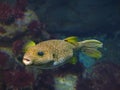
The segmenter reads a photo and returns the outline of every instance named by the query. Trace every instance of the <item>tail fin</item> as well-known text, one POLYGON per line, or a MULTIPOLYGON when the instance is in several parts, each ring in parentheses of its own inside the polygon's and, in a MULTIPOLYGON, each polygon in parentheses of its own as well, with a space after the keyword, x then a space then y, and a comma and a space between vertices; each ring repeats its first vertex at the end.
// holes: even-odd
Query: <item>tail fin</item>
POLYGON ((82 52, 91 57, 98 59, 102 57, 102 53, 98 50, 98 48, 102 48, 103 47, 103 43, 97 40, 91 39, 93 40, 87 40, 79 42, 79 48, 80 48, 82 52))

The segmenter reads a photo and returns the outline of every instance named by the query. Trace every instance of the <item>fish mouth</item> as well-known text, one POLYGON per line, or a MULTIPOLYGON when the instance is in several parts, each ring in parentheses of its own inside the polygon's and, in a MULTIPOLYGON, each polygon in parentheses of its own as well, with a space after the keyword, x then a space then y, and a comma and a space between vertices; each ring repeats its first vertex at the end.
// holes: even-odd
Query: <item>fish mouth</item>
POLYGON ((23 58, 23 63, 26 65, 31 65, 32 64, 32 60, 31 60, 27 58, 23 58))
POLYGON ((23 60, 30 61, 30 59, 24 58, 23 59, 23 60))

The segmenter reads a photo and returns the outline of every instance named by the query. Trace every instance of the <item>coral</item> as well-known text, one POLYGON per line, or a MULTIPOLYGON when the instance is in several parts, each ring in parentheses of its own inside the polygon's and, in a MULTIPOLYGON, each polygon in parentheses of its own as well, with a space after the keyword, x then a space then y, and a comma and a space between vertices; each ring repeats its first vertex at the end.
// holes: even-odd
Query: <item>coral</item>
POLYGON ((12 52, 11 51, 9 48, 1 47, 0 48, 0 90, 6 90, 5 87, 6 86, 4 82, 4 78, 3 80, 4 74, 3 76, 4 71, 8 69, 12 69, 13 67, 13 62, 14 64, 13 60, 14 61, 12 52))
POLYGON ((16 0, 16 2, 15 7, 21 9, 19 10, 25 11, 28 3, 28 0, 16 0))
POLYGON ((8 19, 12 16, 12 9, 10 5, 6 3, 0 3, 0 22, 5 23, 6 23, 8 19))
POLYGON ((120 67, 120 66, 119 66, 116 64, 105 62, 100 62, 102 63, 97 63, 97 64, 93 66, 92 71, 92 72, 87 75, 86 78, 82 78, 81 80, 81 76, 78 80, 77 87, 76 86, 77 90, 120 90, 120 70, 119 72, 120 67))
POLYGON ((5 82, 9 88, 11 86, 15 88, 23 88, 29 86, 31 86, 32 85, 34 81, 34 77, 32 73, 31 75, 31 73, 24 70, 20 71, 16 70, 8 70, 10 71, 5 71, 4 74, 4 78, 5 82))
POLYGON ((38 41, 39 41, 46 39, 50 39, 50 34, 45 31, 45 24, 41 23, 38 18, 38 17, 34 11, 30 10, 27 8, 26 8, 28 4, 28 1, 26 0, 16 0, 16 1, 13 5, 6 3, 0 3, 0 40, 4 41, 9 40, 13 41, 18 39, 22 39, 24 38, 29 39, 27 38, 32 39, 38 41), (39 35, 40 37, 38 40, 39 35))
POLYGON ((28 27, 30 34, 31 34, 35 37, 38 37, 43 36, 41 37, 44 41, 44 39, 50 39, 51 36, 50 35, 47 31, 45 31, 46 26, 44 26, 46 25, 37 20, 33 20, 28 26, 28 27))
POLYGON ((27 32, 29 24, 30 24, 30 26, 32 21, 36 21, 39 22, 37 15, 34 13, 35 12, 26 8, 28 3, 27 0, 16 0, 16 2, 12 7, 10 4, 6 3, 0 3, 0 39, 4 40, 2 41, 9 39, 11 40, 12 39, 16 37, 18 37, 22 35, 27 32))
POLYGON ((120 71, 120 66, 117 65, 112 63, 107 63, 103 62, 105 63, 100 63, 95 65, 93 68, 93 72, 92 72, 90 77, 92 81, 92 83, 91 88, 95 90, 96 90, 97 87, 97 90, 119 90, 120 88, 120 73, 119 69, 120 71))
POLYGON ((0 35, 0 39, 4 40, 4 39, 8 38, 6 39, 12 39, 17 36, 18 37, 22 35, 26 32, 28 28, 27 28, 29 24, 32 20, 38 20, 38 19, 34 12, 30 10, 26 10, 28 11, 24 12, 25 16, 24 14, 24 18, 19 18, 14 20, 16 21, 12 23, 13 24, 8 25, 0 23, 1 31, 0 35))
POLYGON ((24 18, 20 19, 22 20, 22 24, 27 25, 29 25, 32 21, 37 20, 38 22, 38 17, 34 11, 27 9, 24 13, 24 18))
MULTIPOLYGON (((80 76, 78 76, 78 78, 76 86, 76 90, 94 90, 90 88, 91 86, 91 80, 87 79, 84 79, 80 76)), ((95 88, 95 90, 96 90, 96 89, 95 88)))
POLYGON ((22 26, 24 27, 19 27, 14 24, 8 25, 6 25, 0 24, 0 27, 5 28, 3 29, 7 32, 0 34, 0 39, 2 39, 6 38, 11 39, 16 36, 25 31, 26 29, 26 27, 22 26), (19 32, 19 33, 18 34, 18 32, 19 32))
POLYGON ((36 34, 40 34, 42 27, 43 26, 41 22, 35 20, 33 21, 28 25, 28 30, 29 28, 30 32, 36 35, 36 34))
POLYGON ((13 13, 15 18, 23 18, 24 17, 24 13, 26 9, 28 3, 27 0, 16 0, 16 1, 15 5, 13 9, 13 13))
POLYGON ((1 69, 5 69, 10 68, 13 64, 14 60, 13 57, 14 57, 12 52, 11 49, 3 47, 0 47, 0 67, 1 69))
POLYGON ((0 51, 0 67, 4 67, 7 61, 8 59, 9 61, 9 56, 4 52, 0 51))
POLYGON ((25 41, 23 40, 18 40, 14 41, 12 46, 12 50, 16 56, 17 55, 22 54, 23 53, 22 49, 23 51, 23 47, 25 43, 25 41))
MULTIPOLYGON (((23 66, 24 65, 22 65, 16 61, 16 58, 13 53, 11 49, 6 47, 0 47, 0 59, 1 57, 0 62, 0 84, 5 86, 3 87, 4 86, 0 86, 0 88, 11 88, 11 87, 14 88, 31 87, 29 88, 33 87, 31 86, 34 81, 34 77, 33 74, 30 73, 26 71, 25 70, 23 66)), ((2 89, 0 89, 2 90, 4 89, 2 89)), ((5 89, 6 90, 8 89, 5 89)))
POLYGON ((24 16, 24 10, 23 12, 20 8, 16 7, 14 8, 13 9, 13 15, 15 19, 19 18, 23 18, 24 16))
POLYGON ((18 60, 21 64, 22 62, 23 54, 25 53, 23 49, 26 42, 26 40, 20 39, 21 40, 17 40, 12 43, 12 50, 14 54, 17 59, 17 62, 18 60))

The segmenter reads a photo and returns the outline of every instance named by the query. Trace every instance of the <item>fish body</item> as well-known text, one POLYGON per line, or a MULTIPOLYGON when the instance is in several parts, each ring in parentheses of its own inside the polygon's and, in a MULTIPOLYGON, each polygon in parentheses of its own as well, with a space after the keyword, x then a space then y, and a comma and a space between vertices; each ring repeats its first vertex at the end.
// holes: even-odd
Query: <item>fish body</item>
MULTIPOLYGON (((81 42, 77 42, 75 39, 74 41, 75 37, 71 37, 73 38, 69 38, 62 40, 57 40, 59 39, 53 40, 49 40, 41 42, 28 48, 25 53, 23 59, 23 63, 28 66, 38 66, 45 68, 50 68, 60 66, 62 65, 73 58, 74 57, 74 53, 79 50, 83 50, 83 52, 87 52, 88 51, 91 53, 89 49, 95 50, 92 52, 97 51, 98 46, 99 47, 101 47, 102 43, 99 41, 95 40, 91 40, 91 42, 88 40, 87 42, 83 41, 81 42), (86 46, 88 50, 86 51, 86 46), (94 44, 95 42, 95 46, 94 44), (88 44, 90 45, 87 45, 88 44)), ((100 52, 99 54, 101 54, 100 52)), ((94 55, 93 56, 94 58, 94 55)))

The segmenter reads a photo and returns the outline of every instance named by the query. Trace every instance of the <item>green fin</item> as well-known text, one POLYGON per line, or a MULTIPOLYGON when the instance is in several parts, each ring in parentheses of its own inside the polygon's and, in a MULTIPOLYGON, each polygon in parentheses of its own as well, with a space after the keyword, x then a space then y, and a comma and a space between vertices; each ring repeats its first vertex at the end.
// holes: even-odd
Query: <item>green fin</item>
POLYGON ((24 45, 23 50, 25 52, 26 52, 28 48, 29 48, 36 45, 34 41, 29 41, 24 45))
POLYGON ((78 37, 74 36, 72 36, 64 39, 65 41, 70 43, 76 45, 78 41, 78 37))
POLYGON ((69 63, 72 64, 76 64, 77 62, 77 57, 73 56, 70 60, 69 63))
POLYGON ((92 39, 90 40, 85 40, 79 43, 83 44, 81 45, 84 47, 97 48, 102 48, 103 44, 103 43, 98 40, 92 39))
POLYGON ((98 59, 102 57, 102 53, 98 50, 95 48, 84 48, 83 47, 82 52, 89 56, 93 58, 98 59))
POLYGON ((96 49, 101 48, 103 47, 103 43, 98 40, 92 39, 90 40, 85 40, 77 43, 79 43, 79 48, 80 48, 82 52, 91 57, 94 58, 98 59, 102 57, 102 53, 98 50, 96 49))

